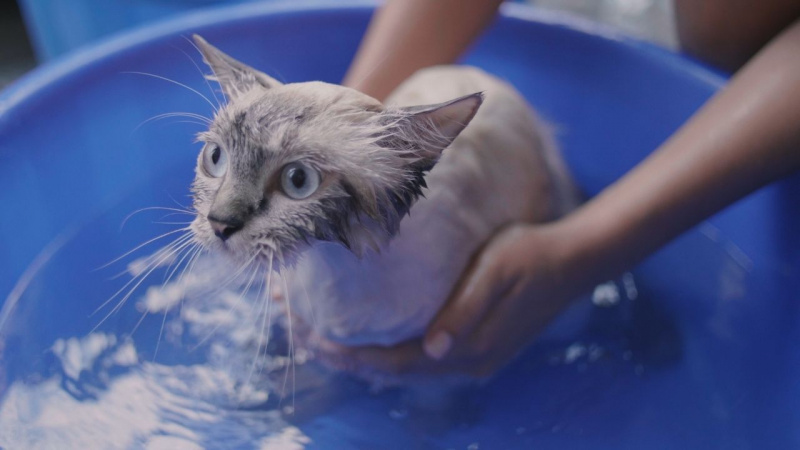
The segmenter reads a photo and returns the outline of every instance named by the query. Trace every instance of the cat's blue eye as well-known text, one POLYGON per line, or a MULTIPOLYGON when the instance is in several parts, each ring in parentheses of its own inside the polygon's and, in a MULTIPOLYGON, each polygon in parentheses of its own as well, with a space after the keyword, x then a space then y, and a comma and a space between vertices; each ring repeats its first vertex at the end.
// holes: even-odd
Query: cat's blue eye
POLYGON ((210 176, 216 178, 223 176, 227 170, 228 156, 224 149, 214 144, 208 144, 203 151, 203 166, 206 173, 210 176))
POLYGON ((318 189, 320 181, 320 173, 313 168, 300 162, 293 162, 285 166, 281 175, 281 187, 284 193, 291 198, 297 200, 305 199, 314 193, 318 189))

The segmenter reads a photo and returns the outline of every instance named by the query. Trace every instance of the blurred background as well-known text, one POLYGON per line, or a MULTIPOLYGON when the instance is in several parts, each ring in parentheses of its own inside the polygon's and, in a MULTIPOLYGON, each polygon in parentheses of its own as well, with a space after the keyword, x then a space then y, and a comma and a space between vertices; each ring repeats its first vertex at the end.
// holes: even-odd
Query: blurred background
MULTIPOLYGON (((200 8, 212 7, 225 3, 240 3, 258 1, 282 1, 278 0, 0 0, 0 89, 41 63, 52 60, 97 40, 144 23, 166 18, 200 8)), ((676 48, 676 41, 672 11, 672 0, 509 0, 573 14, 616 27, 628 34, 652 41, 669 48, 676 48)))
POLYGON ((12 81, 33 68, 36 64, 32 47, 28 39, 25 27, 16 0, 0 0, 0 90, 12 81))

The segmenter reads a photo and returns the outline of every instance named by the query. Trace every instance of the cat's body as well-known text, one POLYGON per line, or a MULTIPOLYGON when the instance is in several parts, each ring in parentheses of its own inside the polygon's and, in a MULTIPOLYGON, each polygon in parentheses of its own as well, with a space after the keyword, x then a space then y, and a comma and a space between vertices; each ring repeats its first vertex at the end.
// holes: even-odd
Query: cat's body
POLYGON ((422 70, 399 87, 385 103, 403 106, 437 103, 478 91, 484 92, 486 99, 475 117, 446 150, 439 161, 426 177, 428 187, 400 224, 400 231, 379 253, 369 252, 360 258, 337 243, 318 242, 302 254, 296 266, 287 276, 294 310, 317 335, 348 345, 380 344, 389 345, 420 335, 451 292, 474 252, 500 227, 515 221, 538 222, 550 220, 564 213, 574 202, 568 176, 545 128, 519 93, 506 83, 476 68, 460 66, 442 66, 422 70))
POLYGON ((540 222, 557 218, 576 203, 569 178, 546 130, 519 93, 509 85, 475 68, 450 66, 425 69, 400 86, 385 105, 355 90, 321 82, 283 84, 237 61, 196 37, 197 42, 228 100, 199 139, 206 143, 199 157, 193 189, 197 217, 192 224, 195 239, 207 247, 226 253, 246 267, 257 263, 265 271, 277 261, 287 282, 287 307, 313 334, 349 345, 390 345, 420 334, 446 300, 475 251, 498 229, 513 222, 540 222))

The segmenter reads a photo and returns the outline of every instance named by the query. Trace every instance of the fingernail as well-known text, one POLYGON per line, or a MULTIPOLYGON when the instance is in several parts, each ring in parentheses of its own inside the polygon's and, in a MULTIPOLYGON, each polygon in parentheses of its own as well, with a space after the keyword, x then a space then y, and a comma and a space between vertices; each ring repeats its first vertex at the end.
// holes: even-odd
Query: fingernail
POLYGON ((452 344, 452 338, 447 332, 437 332, 431 339, 426 339, 423 346, 426 354, 431 358, 435 360, 441 360, 449 351, 452 344))

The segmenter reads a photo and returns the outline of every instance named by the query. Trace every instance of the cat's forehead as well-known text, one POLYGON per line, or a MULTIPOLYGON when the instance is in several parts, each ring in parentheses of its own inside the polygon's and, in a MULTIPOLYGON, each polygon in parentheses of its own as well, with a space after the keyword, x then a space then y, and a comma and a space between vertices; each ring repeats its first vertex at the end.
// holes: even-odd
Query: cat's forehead
POLYGON ((343 114, 361 111, 377 112, 383 108, 380 102, 351 89, 320 82, 307 82, 286 85, 271 89, 256 89, 236 99, 225 107, 214 122, 211 130, 227 134, 238 131, 246 125, 264 127, 274 124, 290 121, 301 122, 315 118, 337 117, 343 114))
POLYGON ((340 125, 349 121, 356 123, 383 110, 382 103, 352 89, 320 82, 308 82, 285 85, 270 89, 254 89, 238 97, 222 108, 215 117, 208 131, 200 135, 200 140, 217 142, 236 154, 256 151, 271 153, 286 151, 291 147, 290 143, 298 138, 315 141, 324 141, 347 135, 346 126, 343 130, 340 125))

